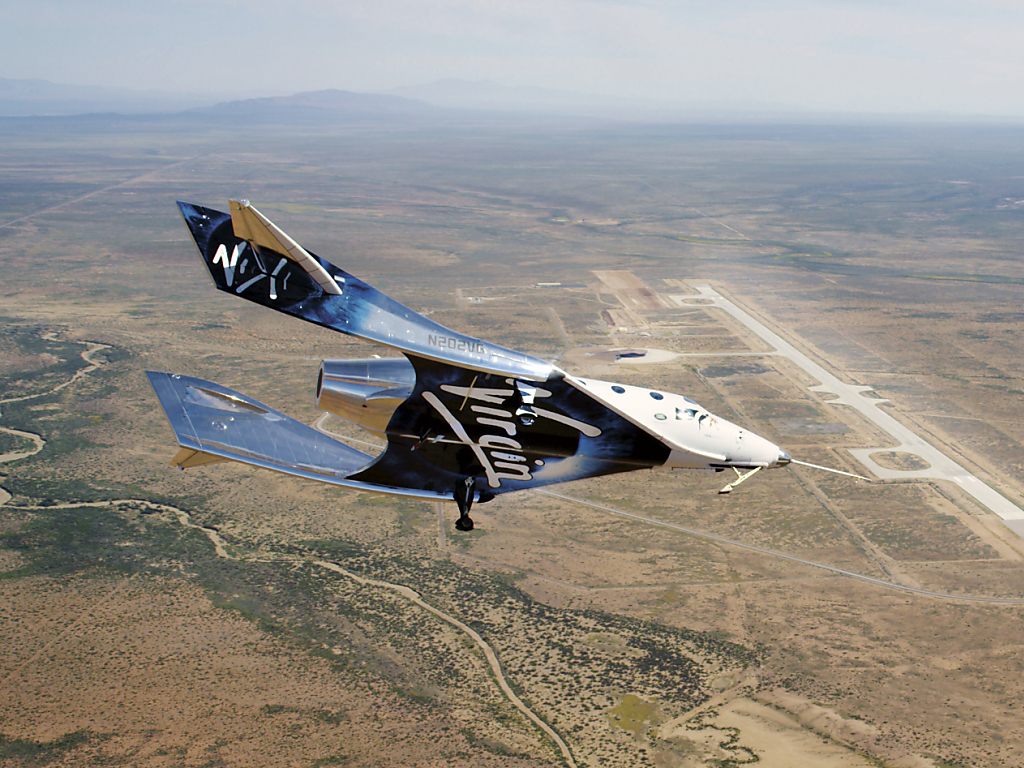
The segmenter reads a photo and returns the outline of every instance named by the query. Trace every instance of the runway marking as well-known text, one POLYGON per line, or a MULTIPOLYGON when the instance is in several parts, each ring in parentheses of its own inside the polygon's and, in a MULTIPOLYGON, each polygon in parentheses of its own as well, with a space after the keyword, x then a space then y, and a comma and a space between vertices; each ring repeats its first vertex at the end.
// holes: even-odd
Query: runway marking
POLYGON ((897 441, 896 447, 855 448, 846 450, 880 479, 931 479, 951 481, 999 517, 1010 530, 1019 536, 1024 536, 1024 511, 919 435, 878 407, 888 400, 864 397, 866 392, 873 391, 873 387, 847 384, 812 360, 748 313, 707 285, 693 285, 700 295, 670 297, 681 307, 691 306, 687 300, 702 300, 701 306, 714 306, 726 312, 774 348, 771 354, 787 357, 821 383, 808 388, 811 392, 833 393, 836 397, 826 403, 850 406, 897 441), (929 469, 902 471, 885 468, 872 459, 870 455, 882 451, 898 451, 916 454, 930 465, 929 469))

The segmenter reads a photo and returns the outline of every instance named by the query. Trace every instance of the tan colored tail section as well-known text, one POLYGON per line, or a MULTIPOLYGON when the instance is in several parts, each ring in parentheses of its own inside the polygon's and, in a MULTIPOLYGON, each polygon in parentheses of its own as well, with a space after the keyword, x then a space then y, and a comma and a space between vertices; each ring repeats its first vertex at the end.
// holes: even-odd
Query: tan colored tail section
POLYGON ((233 231, 236 237, 285 255, 300 265, 326 293, 336 295, 343 293, 333 277, 303 248, 256 209, 246 200, 239 201, 229 200, 233 231))

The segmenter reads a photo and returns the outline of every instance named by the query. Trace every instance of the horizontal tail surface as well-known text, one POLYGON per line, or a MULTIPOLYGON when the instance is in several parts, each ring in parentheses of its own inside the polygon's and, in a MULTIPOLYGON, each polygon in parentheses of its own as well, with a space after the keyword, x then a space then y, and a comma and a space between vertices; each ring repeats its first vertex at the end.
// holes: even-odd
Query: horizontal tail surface
POLYGON ((173 463, 184 468, 226 459, 318 480, 343 479, 370 462, 372 457, 239 393, 208 381, 187 376, 146 371, 181 448, 173 463))

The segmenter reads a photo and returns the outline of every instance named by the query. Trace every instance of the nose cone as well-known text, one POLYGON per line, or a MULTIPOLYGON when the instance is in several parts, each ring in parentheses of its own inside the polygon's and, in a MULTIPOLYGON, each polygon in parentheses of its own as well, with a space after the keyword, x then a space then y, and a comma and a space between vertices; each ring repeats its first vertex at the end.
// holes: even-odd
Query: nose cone
POLYGON ((783 450, 779 449, 779 454, 773 466, 780 467, 785 466, 790 464, 792 460, 789 454, 783 450))

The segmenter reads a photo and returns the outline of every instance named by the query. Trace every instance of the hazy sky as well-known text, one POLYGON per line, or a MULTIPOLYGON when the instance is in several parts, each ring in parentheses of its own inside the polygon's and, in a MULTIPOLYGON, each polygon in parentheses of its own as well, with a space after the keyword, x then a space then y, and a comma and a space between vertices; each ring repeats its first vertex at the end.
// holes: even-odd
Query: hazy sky
POLYGON ((171 2, 116 0, 1 0, 0 77, 39 78, 66 83, 225 93, 264 91, 282 93, 331 88, 373 92, 450 77, 669 101, 755 101, 831 110, 900 112, 913 111, 1024 115, 1024 4, 1018 0, 442 0, 427 3, 414 0, 175 0, 171 2))

